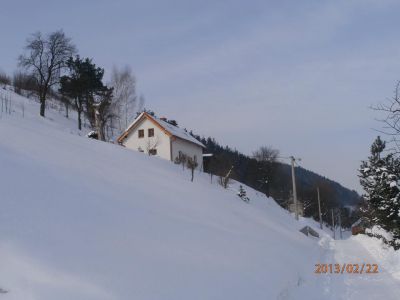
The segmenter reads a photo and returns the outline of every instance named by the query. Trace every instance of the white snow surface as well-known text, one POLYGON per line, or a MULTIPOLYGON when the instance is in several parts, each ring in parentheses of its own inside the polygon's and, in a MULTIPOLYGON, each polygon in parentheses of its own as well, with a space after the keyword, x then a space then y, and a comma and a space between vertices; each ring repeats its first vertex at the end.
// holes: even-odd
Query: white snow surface
POLYGON ((392 241, 393 239, 393 235, 382 228, 383 227, 378 226, 374 226, 370 229, 366 229, 366 233, 369 233, 375 236, 377 236, 382 237, 388 241, 392 241))
POLYGON ((354 237, 341 241, 335 241, 324 231, 319 230, 316 222, 306 219, 296 222, 292 215, 278 206, 273 200, 245 186, 250 203, 245 203, 236 195, 239 184, 234 182, 226 191, 206 174, 196 173, 192 184, 189 172, 169 162, 118 146, 89 139, 77 131, 74 119, 67 119, 58 111, 48 110, 46 118, 38 117, 38 104, 7 91, 0 90, 12 96, 14 110, 11 115, 0 114, 0 289, 8 292, 0 295, 1 300, 166 299, 176 300, 185 299, 367 299, 400 299, 399 253, 386 249, 375 240, 367 237, 354 237), (356 263, 361 262, 378 262, 381 272, 376 275, 356 275, 314 274, 316 263, 356 263), (320 239, 305 236, 298 230, 306 225, 311 226, 321 234, 320 239), (21 111, 23 105, 25 112, 23 118, 21 111))

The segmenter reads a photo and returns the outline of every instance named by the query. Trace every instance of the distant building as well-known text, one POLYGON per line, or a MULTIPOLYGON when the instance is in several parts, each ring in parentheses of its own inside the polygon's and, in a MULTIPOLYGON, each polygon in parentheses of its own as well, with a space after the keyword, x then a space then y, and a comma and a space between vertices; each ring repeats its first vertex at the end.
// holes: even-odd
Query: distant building
POLYGON ((167 160, 174 161, 181 153, 196 160, 198 164, 197 168, 202 169, 203 161, 203 150, 205 146, 185 130, 167 122, 166 118, 158 118, 147 113, 148 112, 142 112, 117 140, 119 144, 123 145, 127 148, 148 154, 157 156, 167 160))
POLYGON ((356 235, 361 233, 364 234, 366 228, 370 227, 370 222, 365 218, 361 218, 355 222, 351 227, 352 235, 356 235))
POLYGON ((309 226, 306 226, 301 229, 300 228, 300 232, 302 232, 304 234, 308 236, 311 235, 311 236, 319 238, 319 233, 313 229, 309 226))

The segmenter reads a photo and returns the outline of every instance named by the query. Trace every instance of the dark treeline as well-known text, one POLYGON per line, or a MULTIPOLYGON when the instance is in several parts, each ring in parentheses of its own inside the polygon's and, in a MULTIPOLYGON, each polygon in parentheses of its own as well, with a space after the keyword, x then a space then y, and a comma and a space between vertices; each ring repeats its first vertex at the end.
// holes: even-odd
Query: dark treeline
MULTIPOLYGON (((213 138, 205 138, 193 134, 193 136, 203 143, 206 147, 205 153, 212 153, 213 156, 204 158, 204 171, 211 174, 221 177, 226 176, 233 165, 230 177, 274 198, 282 207, 287 208, 292 199, 292 186, 291 169, 290 165, 276 161, 261 161, 249 156, 243 154, 238 151, 227 146, 222 146, 213 138)), ((320 190, 323 220, 327 223, 331 224, 331 209, 335 209, 335 216, 341 215, 343 227, 350 227, 351 223, 358 218, 349 207, 353 207, 359 204, 361 200, 359 195, 354 191, 349 190, 338 183, 301 167, 296 167, 296 177, 298 198, 304 205, 304 213, 306 217, 312 217, 318 221, 317 186, 320 190)))

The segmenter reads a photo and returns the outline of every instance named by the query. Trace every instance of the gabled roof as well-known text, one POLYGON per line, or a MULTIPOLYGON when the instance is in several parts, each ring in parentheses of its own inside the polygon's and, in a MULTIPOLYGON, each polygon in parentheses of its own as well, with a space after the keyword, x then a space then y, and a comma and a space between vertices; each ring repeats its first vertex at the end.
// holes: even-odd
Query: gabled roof
POLYGON ((171 137, 171 136, 185 140, 195 144, 204 148, 206 147, 199 141, 186 131, 180 128, 160 119, 145 112, 142 112, 128 127, 121 135, 118 139, 117 138, 118 143, 123 143, 124 139, 128 137, 129 135, 142 120, 147 119, 154 123, 158 127, 166 134, 171 137))

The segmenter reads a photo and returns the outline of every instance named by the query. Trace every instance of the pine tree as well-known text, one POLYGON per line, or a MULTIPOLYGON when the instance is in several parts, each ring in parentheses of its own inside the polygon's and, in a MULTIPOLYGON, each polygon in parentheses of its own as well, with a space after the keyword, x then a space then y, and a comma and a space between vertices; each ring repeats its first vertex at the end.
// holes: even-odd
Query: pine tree
POLYGON ((391 153, 384 155, 384 151, 387 144, 378 137, 371 146, 371 155, 368 160, 362 162, 360 170, 360 182, 365 192, 364 198, 367 201, 364 216, 368 218, 372 224, 380 226, 393 235, 394 240, 390 243, 397 248, 400 247, 395 241, 400 239, 400 176, 400 160, 391 153))
POLYGON ((69 75, 62 76, 60 80, 60 92, 63 96, 68 97, 74 100, 74 106, 78 113, 78 129, 81 130, 82 126, 82 113, 85 113, 92 127, 95 128, 95 97, 100 93, 108 91, 106 87, 104 86, 102 81, 104 73, 104 69, 97 67, 90 58, 82 59, 77 55, 75 59, 71 57, 66 63, 69 70, 69 75))

